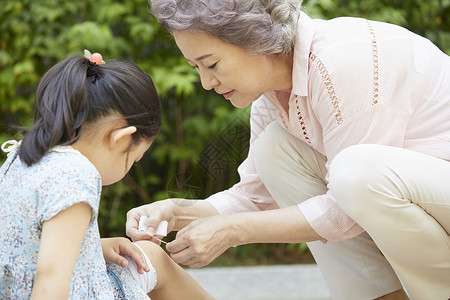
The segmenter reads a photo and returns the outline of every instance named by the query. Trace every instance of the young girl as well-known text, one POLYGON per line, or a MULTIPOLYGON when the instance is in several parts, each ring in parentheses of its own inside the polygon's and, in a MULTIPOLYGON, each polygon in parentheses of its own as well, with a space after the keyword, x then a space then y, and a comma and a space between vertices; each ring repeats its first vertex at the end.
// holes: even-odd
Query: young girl
POLYGON ((185 271, 171 260, 160 247, 150 242, 133 244, 126 238, 100 239, 97 221, 101 186, 112 184, 123 178, 133 164, 140 160, 151 144, 161 126, 161 113, 160 102, 151 79, 139 68, 131 64, 117 61, 99 65, 102 60, 100 54, 93 54, 90 58, 72 57, 57 64, 46 73, 38 87, 36 95, 34 126, 25 134, 20 144, 16 142, 11 146, 2 145, 2 149, 10 152, 7 160, 0 169, 0 299, 106 299, 148 299, 146 293, 154 299, 205 299, 211 298, 185 271), (169 281, 177 287, 170 288, 169 281))

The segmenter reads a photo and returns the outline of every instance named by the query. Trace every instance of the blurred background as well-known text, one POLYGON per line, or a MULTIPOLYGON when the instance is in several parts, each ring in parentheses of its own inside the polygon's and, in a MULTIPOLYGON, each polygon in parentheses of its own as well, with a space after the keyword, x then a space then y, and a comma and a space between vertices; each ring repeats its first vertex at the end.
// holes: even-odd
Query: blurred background
MULTIPOLYGON (((246 158, 249 141, 249 108, 237 109, 217 94, 202 90, 197 73, 185 62, 168 33, 159 26, 151 14, 146 0, 84 0, 74 1, 52 0, 24 0, 18 1, 0 0, 0 144, 11 138, 20 139, 19 128, 31 125, 35 89, 42 75, 57 62, 74 55, 82 56, 85 49, 102 54, 106 62, 118 59, 133 62, 145 70, 152 78, 161 97, 163 109, 163 126, 160 134, 145 157, 133 167, 129 175, 119 183, 104 188, 100 208, 99 225, 103 237, 125 235, 126 212, 134 207, 171 197, 181 197, 195 199, 205 198, 213 193, 230 187, 239 180, 236 168, 246 158)), ((450 0, 304 0, 304 9, 311 17, 326 19, 342 16, 354 16, 397 24, 430 39, 446 53, 450 55, 450 0)), ((305 244, 252 244, 229 249, 210 266, 221 266, 309 263, 314 262, 305 244)), ((0 153, 0 163, 4 162, 7 155, 0 153)), ((168 240, 174 237, 172 233, 168 240)))

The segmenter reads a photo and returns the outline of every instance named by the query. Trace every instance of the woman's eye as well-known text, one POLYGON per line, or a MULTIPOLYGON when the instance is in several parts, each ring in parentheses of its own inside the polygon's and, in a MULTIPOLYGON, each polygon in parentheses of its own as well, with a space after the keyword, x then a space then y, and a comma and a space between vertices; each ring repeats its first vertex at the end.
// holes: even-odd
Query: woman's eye
POLYGON ((215 64, 208 66, 208 69, 214 69, 216 67, 217 63, 213 63, 215 64))

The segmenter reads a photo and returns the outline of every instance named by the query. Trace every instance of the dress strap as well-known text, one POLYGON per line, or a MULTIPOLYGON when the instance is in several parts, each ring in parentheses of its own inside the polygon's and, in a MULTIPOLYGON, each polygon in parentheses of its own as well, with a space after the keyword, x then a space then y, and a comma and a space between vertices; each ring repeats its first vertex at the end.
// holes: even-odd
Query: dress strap
POLYGON ((21 141, 11 140, 9 140, 5 142, 1 145, 1 150, 6 153, 8 158, 12 153, 12 152, 16 151, 19 147, 21 143, 21 141))

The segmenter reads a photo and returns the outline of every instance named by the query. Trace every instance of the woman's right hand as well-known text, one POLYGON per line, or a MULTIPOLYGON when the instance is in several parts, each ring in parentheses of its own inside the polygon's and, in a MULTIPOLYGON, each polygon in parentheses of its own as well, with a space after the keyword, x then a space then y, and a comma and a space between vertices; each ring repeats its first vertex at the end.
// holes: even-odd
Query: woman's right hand
MULTIPOLYGON (((133 241, 144 240, 149 240, 158 244, 161 243, 151 237, 154 233, 160 222, 164 220, 168 222, 168 232, 175 230, 180 230, 195 220, 219 214, 217 211, 208 201, 200 200, 171 198, 165 200, 157 201, 153 203, 137 207, 130 210, 127 214, 126 233, 133 241), (148 220, 146 225, 151 228, 147 229, 147 233, 138 230, 140 217, 143 216, 147 216, 148 220)), ((158 238, 163 238, 159 236, 155 236, 158 238)))
POLYGON ((127 214, 126 229, 126 233, 133 241, 146 240, 150 240, 159 244, 160 242, 152 238, 160 222, 164 220, 168 221, 168 232, 172 231, 175 225, 174 214, 174 209, 177 203, 172 199, 165 199, 167 200, 158 201, 150 204, 144 205, 131 209, 127 214), (141 216, 147 216, 148 220, 146 224, 148 228, 145 232, 138 229, 141 216))

